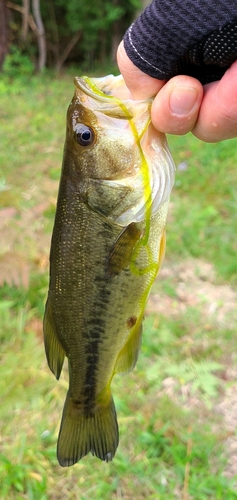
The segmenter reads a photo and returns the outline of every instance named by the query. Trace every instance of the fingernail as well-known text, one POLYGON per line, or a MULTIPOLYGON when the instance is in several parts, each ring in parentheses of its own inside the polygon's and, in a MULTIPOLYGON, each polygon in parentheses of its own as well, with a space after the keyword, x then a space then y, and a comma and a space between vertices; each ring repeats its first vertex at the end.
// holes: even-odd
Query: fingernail
POLYGON ((170 108, 172 113, 180 116, 184 116, 188 114, 192 111, 192 109, 194 106, 197 99, 198 93, 196 89, 191 87, 177 87, 172 90, 170 97, 170 108))

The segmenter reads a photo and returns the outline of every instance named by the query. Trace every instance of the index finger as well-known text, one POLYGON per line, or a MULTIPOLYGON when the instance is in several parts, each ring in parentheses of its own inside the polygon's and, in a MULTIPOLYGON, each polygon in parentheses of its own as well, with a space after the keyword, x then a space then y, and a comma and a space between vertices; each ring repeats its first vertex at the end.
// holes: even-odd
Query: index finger
POLYGON ((141 70, 136 67, 128 57, 124 48, 123 42, 121 42, 118 48, 117 55, 117 60, 118 66, 123 77, 126 85, 130 91, 134 99, 146 99, 155 96, 165 83, 165 80, 158 80, 145 74, 141 70))

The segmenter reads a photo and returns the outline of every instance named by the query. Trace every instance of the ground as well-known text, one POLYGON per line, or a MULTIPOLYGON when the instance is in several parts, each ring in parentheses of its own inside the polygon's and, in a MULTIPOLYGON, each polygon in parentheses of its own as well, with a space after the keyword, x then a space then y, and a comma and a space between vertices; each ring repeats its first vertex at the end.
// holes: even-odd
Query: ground
MULTIPOLYGON (((149 299, 146 312, 172 316, 177 318, 191 307, 196 308, 200 311, 208 329, 208 324, 215 324, 219 327, 231 327, 236 324, 237 318, 237 292, 231 285, 225 284, 217 284, 217 281, 214 268, 210 263, 195 259, 189 259, 178 264, 165 261, 162 269, 159 275, 159 293, 152 293, 149 299), (162 290, 162 279, 167 279, 171 281, 175 289, 175 298, 168 295, 162 290)), ((222 435, 220 439, 224 436, 226 444, 225 448, 228 461, 224 474, 229 478, 236 476, 237 466, 237 439, 236 432, 237 398, 237 369, 230 365, 226 367, 224 378, 231 384, 226 387, 220 392, 218 400, 212 409, 213 412, 217 412, 223 416, 223 428, 221 429, 222 435)), ((162 392, 175 399, 177 394, 177 380, 171 376, 163 380, 162 387, 162 392)), ((202 406, 200 399, 193 395, 190 391, 190 384, 187 384, 182 387, 182 391, 187 407, 202 406)))

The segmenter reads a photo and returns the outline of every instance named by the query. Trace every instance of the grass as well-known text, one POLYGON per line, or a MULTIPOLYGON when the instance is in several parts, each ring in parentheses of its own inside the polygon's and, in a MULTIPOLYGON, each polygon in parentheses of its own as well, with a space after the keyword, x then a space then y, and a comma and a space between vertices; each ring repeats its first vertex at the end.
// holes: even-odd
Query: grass
POLYGON ((182 137, 171 137, 169 143, 178 167, 173 202, 176 206, 172 212, 172 226, 178 229, 168 242, 168 251, 172 256, 183 257, 185 254, 213 262, 218 276, 235 284, 237 280, 237 264, 236 260, 237 242, 234 236, 237 229, 237 198, 235 186, 236 164, 237 159, 236 140, 231 140, 216 144, 204 144, 190 135, 182 137))
POLYGON ((1 134, 0 171, 0 285, 0 395, 0 499, 69 500, 161 499, 204 500, 237 500, 236 478, 227 476, 230 432, 216 408, 227 392, 236 383, 231 373, 236 373, 236 317, 233 306, 218 318, 237 282, 236 243, 237 217, 235 179, 237 152, 235 140, 207 146, 191 136, 168 138, 178 169, 169 214, 167 253, 163 274, 153 287, 153 309, 149 307, 144 327, 143 344, 137 366, 126 378, 115 376, 113 388, 120 426, 120 444, 113 463, 106 464, 89 455, 72 468, 64 469, 58 465, 55 453, 57 436, 67 385, 67 368, 58 383, 47 367, 42 340, 42 319, 48 280, 48 256, 65 132, 65 112, 73 91, 71 75, 56 79, 45 74, 44 78, 33 78, 30 83, 17 79, 14 83, 3 80, 0 86, 0 127, 5 132, 1 134), (209 299, 218 290, 223 291, 217 299, 209 299), (214 315, 207 309, 215 304, 214 315))

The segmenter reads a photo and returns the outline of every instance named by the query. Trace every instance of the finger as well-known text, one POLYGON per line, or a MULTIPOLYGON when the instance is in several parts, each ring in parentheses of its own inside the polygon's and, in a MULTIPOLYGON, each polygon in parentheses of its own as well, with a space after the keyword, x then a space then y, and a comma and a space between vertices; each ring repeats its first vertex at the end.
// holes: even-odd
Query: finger
POLYGON ((152 97, 157 94, 161 87, 164 85, 165 81, 158 80, 147 75, 137 68, 128 57, 124 48, 123 42, 121 42, 118 48, 117 55, 117 60, 118 66, 123 77, 126 85, 130 91, 134 99, 144 99, 152 97))
POLYGON ((237 137, 237 60, 226 72, 220 81, 209 84, 204 87, 204 96, 197 123, 193 130, 194 135, 200 139, 207 142, 216 142, 230 138, 237 137))
POLYGON ((203 88, 200 82, 192 77, 180 75, 169 80, 156 96, 152 105, 151 116, 152 121, 155 128, 162 132, 179 135, 184 134, 192 130, 196 123, 203 96, 203 88))

